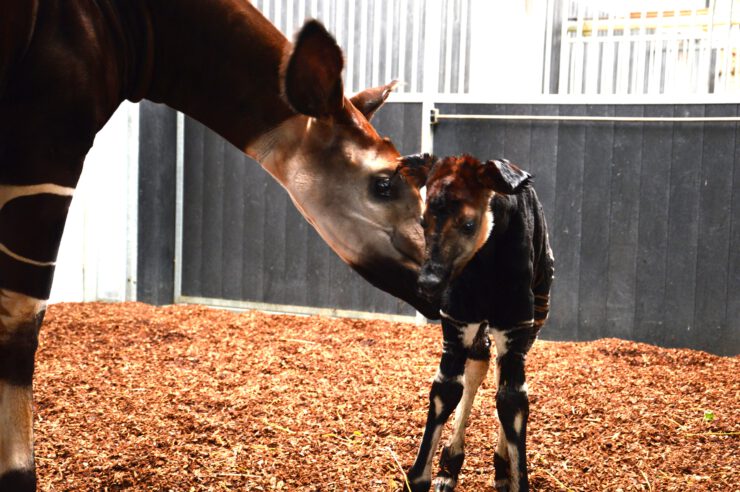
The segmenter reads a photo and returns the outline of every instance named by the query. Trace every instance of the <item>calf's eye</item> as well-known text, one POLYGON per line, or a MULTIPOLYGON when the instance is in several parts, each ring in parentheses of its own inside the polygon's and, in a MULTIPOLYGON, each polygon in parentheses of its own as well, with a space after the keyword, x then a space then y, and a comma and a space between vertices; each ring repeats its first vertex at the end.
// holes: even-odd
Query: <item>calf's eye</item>
POLYGON ((461 225, 462 232, 469 235, 474 233, 476 225, 475 221, 470 220, 472 221, 467 221, 461 225))

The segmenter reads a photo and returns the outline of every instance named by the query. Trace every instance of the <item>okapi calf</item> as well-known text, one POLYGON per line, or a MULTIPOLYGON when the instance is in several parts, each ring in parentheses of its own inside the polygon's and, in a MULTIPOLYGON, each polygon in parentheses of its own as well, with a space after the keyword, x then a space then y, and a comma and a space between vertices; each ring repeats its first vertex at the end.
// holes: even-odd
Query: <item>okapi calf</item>
POLYGON ((402 157, 399 173, 419 186, 426 184, 426 204, 422 219, 426 243, 425 259, 418 282, 419 289, 426 297, 440 300, 444 345, 438 372, 431 387, 428 415, 421 445, 408 477, 412 492, 429 490, 431 483, 432 461, 444 424, 456 407, 453 434, 441 453, 439 470, 434 481, 436 491, 454 491, 464 458, 464 431, 475 395, 488 370, 490 357, 490 334, 496 344, 498 381, 496 404, 500 427, 498 442, 494 458, 495 486, 497 491, 520 492, 529 490, 526 463, 526 426, 529 411, 524 359, 549 313, 549 293, 554 271, 544 214, 536 194, 530 184, 531 176, 507 161, 489 161, 484 164, 468 155, 438 159, 427 154, 402 157))

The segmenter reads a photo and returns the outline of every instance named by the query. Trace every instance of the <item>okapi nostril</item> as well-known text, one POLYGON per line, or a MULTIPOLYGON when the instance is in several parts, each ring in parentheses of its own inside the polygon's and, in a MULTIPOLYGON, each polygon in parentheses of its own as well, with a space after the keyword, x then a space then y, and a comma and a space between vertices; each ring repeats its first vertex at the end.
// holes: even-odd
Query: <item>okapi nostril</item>
POLYGON ((421 276, 418 281, 418 284, 421 289, 425 291, 433 291, 438 288, 441 283, 442 279, 438 276, 434 274, 427 274, 421 276))

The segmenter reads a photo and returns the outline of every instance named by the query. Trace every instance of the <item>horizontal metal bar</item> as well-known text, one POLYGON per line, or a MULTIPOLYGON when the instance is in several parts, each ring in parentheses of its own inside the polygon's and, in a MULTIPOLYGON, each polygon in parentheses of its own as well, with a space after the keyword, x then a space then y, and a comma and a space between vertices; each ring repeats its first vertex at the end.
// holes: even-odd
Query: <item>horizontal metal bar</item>
POLYGON ((740 116, 714 117, 650 117, 628 116, 616 116, 544 115, 515 115, 467 114, 436 114, 436 120, 514 120, 537 121, 565 121, 588 122, 655 122, 659 123, 674 122, 740 122, 740 116))
POLYGON ((301 315, 316 315, 329 317, 350 318, 388 321, 393 322, 419 323, 414 315, 399 315, 330 308, 324 308, 278 304, 249 301, 245 301, 180 295, 175 297, 175 304, 196 304, 236 311, 255 310, 271 313, 301 315))
MULTIPOLYGON (((556 94, 536 95, 512 95, 504 96, 493 94, 433 94, 429 96, 434 104, 491 104, 508 105, 512 104, 541 105, 646 105, 654 106, 665 105, 685 105, 730 104, 740 104, 740 97, 736 94, 723 93, 713 94, 687 94, 683 95, 667 94, 631 94, 627 95, 603 94, 570 94, 560 95, 556 94)), ((400 102, 411 103, 423 101, 424 95, 420 93, 391 93, 388 102, 400 102)))

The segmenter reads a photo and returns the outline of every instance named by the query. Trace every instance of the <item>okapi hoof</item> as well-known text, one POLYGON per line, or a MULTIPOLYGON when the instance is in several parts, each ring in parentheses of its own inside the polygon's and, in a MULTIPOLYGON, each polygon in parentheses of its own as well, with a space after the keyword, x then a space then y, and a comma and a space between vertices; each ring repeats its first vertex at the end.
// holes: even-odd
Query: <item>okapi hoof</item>
POLYGON ((36 478, 34 470, 13 470, 3 474, 0 478, 0 491, 25 492, 36 492, 36 478))
POLYGON ((410 492, 428 492, 431 486, 431 482, 425 480, 417 481, 413 481, 409 476, 408 483, 410 488, 410 492))
POLYGON ((454 478, 450 477, 437 477, 434 481, 434 492, 454 492, 457 482, 454 478))

